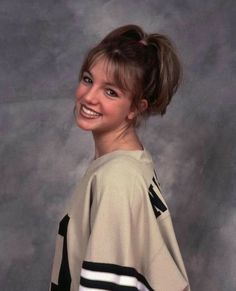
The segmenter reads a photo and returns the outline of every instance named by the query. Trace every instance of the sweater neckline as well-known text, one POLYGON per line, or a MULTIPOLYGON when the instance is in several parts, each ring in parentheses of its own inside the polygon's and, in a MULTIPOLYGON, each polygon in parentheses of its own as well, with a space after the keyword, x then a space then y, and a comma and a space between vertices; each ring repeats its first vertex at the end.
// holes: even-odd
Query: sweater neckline
POLYGON ((111 152, 105 154, 95 159, 93 158, 89 160, 89 167, 87 168, 91 169, 97 166, 102 164, 107 161, 117 156, 129 156, 137 159, 138 160, 142 159, 140 158, 148 159, 149 163, 152 158, 150 154, 144 146, 142 150, 127 150, 121 149, 115 150, 111 152))

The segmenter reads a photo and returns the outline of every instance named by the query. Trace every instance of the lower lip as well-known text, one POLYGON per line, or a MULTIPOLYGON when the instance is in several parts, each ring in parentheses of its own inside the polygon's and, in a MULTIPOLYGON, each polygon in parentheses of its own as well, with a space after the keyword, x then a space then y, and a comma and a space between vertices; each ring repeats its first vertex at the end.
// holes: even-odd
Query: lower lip
POLYGON ((82 109, 82 105, 80 108, 80 112, 79 110, 80 114, 81 115, 86 118, 89 119, 96 119, 100 117, 102 115, 97 116, 93 116, 85 113, 82 109))

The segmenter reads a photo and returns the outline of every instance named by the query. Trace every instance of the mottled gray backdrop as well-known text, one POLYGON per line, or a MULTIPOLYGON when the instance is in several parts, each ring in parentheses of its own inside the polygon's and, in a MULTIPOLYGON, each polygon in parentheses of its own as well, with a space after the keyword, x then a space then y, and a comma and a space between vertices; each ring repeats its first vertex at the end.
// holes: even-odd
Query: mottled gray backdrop
POLYGON ((184 82, 169 107, 165 116, 153 118, 139 131, 144 145, 152 152, 161 183, 171 210, 177 235, 193 291, 236 291, 236 201, 235 197, 236 151, 236 100, 235 96, 236 86, 236 0, 207 0, 203 1, 187 0, 155 0, 84 1, 80 0, 54 1, 0 0, 0 134, 1 138, 0 183, 1 187, 0 210, 0 290, 45 291, 49 285, 57 224, 65 204, 71 195, 77 179, 85 169, 86 164, 93 154, 93 146, 91 136, 76 127, 72 114, 74 95, 79 69, 84 53, 110 30, 120 25, 131 23, 141 25, 146 31, 165 33, 175 42, 184 65, 184 82))

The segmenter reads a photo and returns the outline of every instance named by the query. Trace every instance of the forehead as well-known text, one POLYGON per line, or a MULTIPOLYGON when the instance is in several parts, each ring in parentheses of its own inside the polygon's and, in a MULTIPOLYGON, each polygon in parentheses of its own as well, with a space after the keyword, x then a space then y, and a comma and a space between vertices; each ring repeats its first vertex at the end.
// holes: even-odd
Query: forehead
POLYGON ((112 59, 110 59, 104 56, 101 56, 96 58, 88 65, 87 71, 88 70, 91 72, 98 71, 99 75, 104 81, 113 85, 126 92, 132 92, 133 86, 133 80, 132 75, 129 69, 126 65, 112 59))
POLYGON ((114 70, 112 64, 105 58, 100 57, 100 58, 95 59, 90 65, 88 69, 91 73, 92 73, 96 72, 100 78, 108 82, 112 82, 111 83, 115 81, 114 74, 114 70))

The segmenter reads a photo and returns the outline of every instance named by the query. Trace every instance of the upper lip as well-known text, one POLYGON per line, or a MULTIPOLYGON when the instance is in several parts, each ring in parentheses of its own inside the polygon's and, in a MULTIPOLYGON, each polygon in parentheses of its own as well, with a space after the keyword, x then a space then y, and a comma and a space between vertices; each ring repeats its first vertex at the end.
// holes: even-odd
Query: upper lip
POLYGON ((81 104, 81 106, 83 106, 89 110, 93 111, 95 113, 100 114, 102 114, 98 112, 89 107, 84 104, 81 104))

